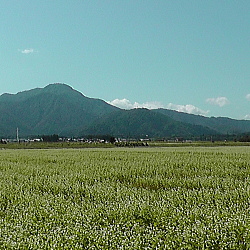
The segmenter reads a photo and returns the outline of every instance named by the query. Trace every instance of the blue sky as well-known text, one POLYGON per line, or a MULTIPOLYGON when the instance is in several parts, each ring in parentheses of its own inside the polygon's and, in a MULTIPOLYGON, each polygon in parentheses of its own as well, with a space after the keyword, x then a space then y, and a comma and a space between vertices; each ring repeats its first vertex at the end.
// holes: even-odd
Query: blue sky
POLYGON ((203 1, 183 0, 170 1, 164 0, 115 0, 111 1, 103 0, 32 0, 0 0, 1 7, 0 12, 0 93, 14 93, 59 82, 68 84, 88 97, 99 98, 113 104, 124 108, 143 107, 152 108, 163 107, 191 113, 209 116, 226 116, 238 119, 250 119, 250 1, 214 0, 203 1))

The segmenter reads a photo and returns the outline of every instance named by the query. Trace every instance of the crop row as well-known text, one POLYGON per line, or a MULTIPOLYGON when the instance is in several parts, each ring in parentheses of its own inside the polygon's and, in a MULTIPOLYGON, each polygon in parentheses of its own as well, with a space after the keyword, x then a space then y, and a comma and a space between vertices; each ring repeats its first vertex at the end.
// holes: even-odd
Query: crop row
POLYGON ((247 146, 218 148, 183 148, 91 149, 15 150, 0 150, 0 244, 5 249, 145 249, 250 249, 250 152, 247 146))

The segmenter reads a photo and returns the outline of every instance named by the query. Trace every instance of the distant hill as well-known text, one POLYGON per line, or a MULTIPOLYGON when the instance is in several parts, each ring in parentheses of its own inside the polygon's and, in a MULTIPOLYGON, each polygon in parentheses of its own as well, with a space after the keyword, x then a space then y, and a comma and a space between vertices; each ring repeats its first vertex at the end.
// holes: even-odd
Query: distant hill
POLYGON ((198 136, 202 134, 211 135, 216 134, 216 131, 202 126, 188 124, 173 120, 173 119, 157 112, 150 110, 141 108, 139 109, 125 110, 121 110, 111 113, 102 119, 94 122, 90 127, 81 132, 84 134, 110 134, 122 137, 139 137, 143 138, 147 137, 185 137, 198 136))
POLYGON ((237 120, 225 117, 205 117, 200 115, 196 115, 190 114, 185 113, 172 110, 164 109, 156 109, 154 111, 165 115, 177 121, 191 124, 196 125, 205 126, 215 131, 220 134, 235 134, 246 133, 250 132, 250 121, 248 120, 237 120))
POLYGON ((21 135, 50 134, 68 134, 77 133, 78 131, 103 115, 108 114, 119 109, 99 99, 89 98, 65 84, 51 84, 43 88, 39 88, 14 94, 4 94, 0 96, 0 135, 14 135, 17 127, 19 128, 21 135))
POLYGON ((102 100, 87 97, 65 84, 51 84, 43 88, 38 88, 17 93, 18 94, 4 94, 0 96, 0 137, 15 136, 17 126, 21 136, 52 134, 57 134, 61 136, 99 135, 108 134, 115 136, 126 137, 180 137, 191 138, 192 136, 207 135, 241 133, 245 133, 250 131, 250 121, 242 121, 225 118, 211 118, 183 113, 171 110, 163 109, 147 110, 149 109, 138 109, 126 110, 120 109, 109 104, 102 100))

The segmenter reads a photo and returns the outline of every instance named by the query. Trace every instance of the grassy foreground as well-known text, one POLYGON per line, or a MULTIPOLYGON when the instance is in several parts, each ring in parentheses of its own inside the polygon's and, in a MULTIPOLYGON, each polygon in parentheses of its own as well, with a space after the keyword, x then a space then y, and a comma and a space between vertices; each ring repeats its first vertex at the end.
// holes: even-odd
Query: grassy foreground
MULTIPOLYGON (((145 146, 145 142, 130 141, 132 142, 124 143, 125 142, 112 144, 113 143, 92 143, 84 142, 86 143, 78 142, 26 142, 16 143, 0 144, 0 150, 3 149, 64 149, 75 148, 73 149, 88 148, 104 148, 127 147, 137 147, 145 146)), ((148 147, 217 147, 224 146, 222 147, 235 146, 250 146, 250 142, 235 142, 231 141, 225 142, 220 141, 212 143, 213 142, 203 142, 205 141, 199 142, 200 141, 189 143, 191 142, 172 142, 174 143, 168 142, 153 141, 151 142, 147 142, 148 147)))
POLYGON ((86 149, 0 150, 0 249, 250 249, 250 147, 217 147, 209 148, 183 147, 181 148, 136 148, 86 149))

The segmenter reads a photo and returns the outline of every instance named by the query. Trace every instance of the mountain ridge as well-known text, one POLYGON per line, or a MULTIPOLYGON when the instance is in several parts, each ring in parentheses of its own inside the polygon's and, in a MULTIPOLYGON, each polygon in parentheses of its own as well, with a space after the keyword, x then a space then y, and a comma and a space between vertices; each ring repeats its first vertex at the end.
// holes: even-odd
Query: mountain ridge
POLYGON ((82 126, 86 126, 104 113, 108 113, 118 109, 118 108, 106 103, 102 100, 98 99, 89 98, 65 84, 50 84, 43 88, 38 88, 26 91, 19 92, 16 94, 8 96, 4 95, 0 95, 0 123, 5 125, 6 128, 11 127, 11 130, 5 129, 5 135, 13 135, 13 127, 20 127, 20 133, 26 135, 39 134, 64 133, 64 131, 80 129, 82 126), (7 120, 12 116, 12 122, 7 120), (23 122, 26 126, 22 126, 23 122))
POLYGON ((118 108, 100 99, 87 97, 67 84, 57 83, 48 85, 43 88, 37 88, 12 94, 5 93, 0 96, 0 136, 15 136, 16 127, 19 127, 21 136, 48 134, 56 134, 68 136, 76 136, 90 134, 110 134, 116 136, 120 135, 127 136, 142 136, 147 134, 152 137, 160 137, 181 136, 188 137, 202 135, 244 133, 250 131, 250 121, 232 119, 227 117, 223 118, 208 117, 184 113, 172 110, 164 109, 155 109, 151 110, 145 109, 138 109, 126 110, 118 108))
POLYGON ((183 137, 187 137, 198 136, 201 134, 211 135, 215 135, 217 133, 214 130, 197 125, 193 125, 180 122, 172 119, 164 115, 145 108, 136 108, 138 109, 124 110, 119 110, 111 113, 101 120, 95 122, 84 132, 81 134, 108 134, 108 133, 117 135, 121 137, 144 137, 142 138, 151 137, 183 137))
POLYGON ((246 120, 238 120, 227 117, 206 117, 206 116, 190 114, 173 110, 165 109, 154 109, 155 111, 166 115, 174 119, 175 120, 187 123, 199 125, 204 126, 206 126, 213 130, 217 131, 218 133, 225 134, 234 134, 250 132, 250 121, 246 120))

